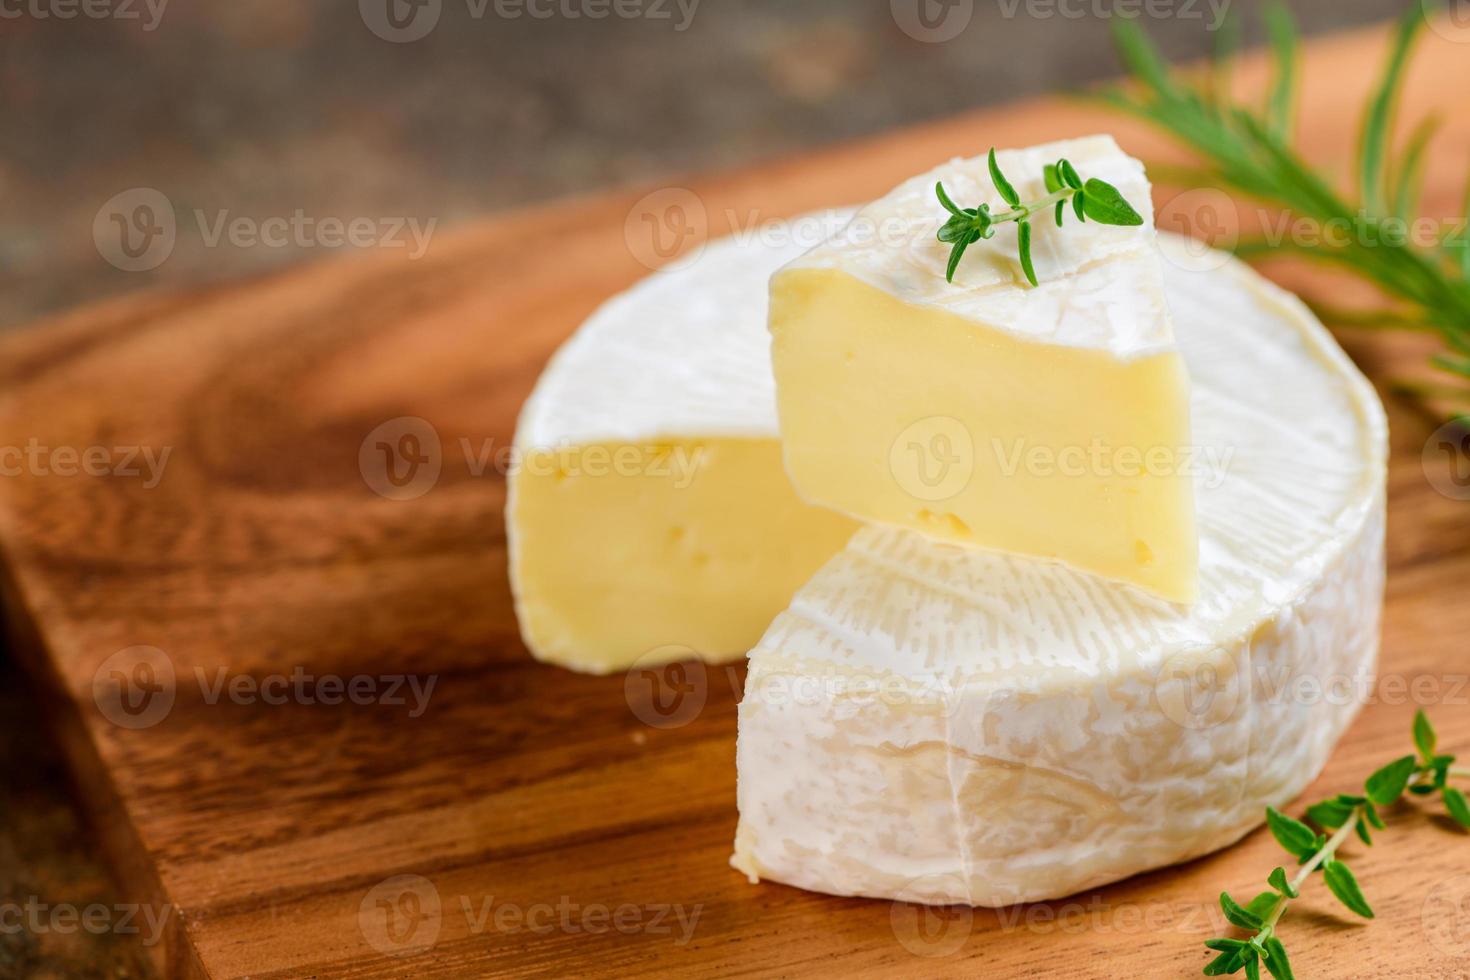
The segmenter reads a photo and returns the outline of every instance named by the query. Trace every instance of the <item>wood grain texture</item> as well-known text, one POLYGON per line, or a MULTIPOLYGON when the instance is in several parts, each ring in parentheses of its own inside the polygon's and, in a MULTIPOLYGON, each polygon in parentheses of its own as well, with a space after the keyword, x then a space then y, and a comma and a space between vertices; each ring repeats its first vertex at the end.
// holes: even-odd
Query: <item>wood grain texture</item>
MULTIPOLYGON (((459 444, 508 446, 517 410, 550 352, 603 299, 647 272, 624 228, 647 188, 509 215, 437 241, 419 262, 384 255, 333 263, 223 289, 121 300, 63 317, 0 344, 0 446, 169 448, 163 479, 27 473, 0 481, 1 586, 17 647, 54 697, 57 724, 124 880, 139 901, 175 908, 155 955, 167 974, 188 977, 314 977, 648 975, 679 971, 726 975, 1171 976, 1198 972, 1220 889, 1249 893, 1279 857, 1261 832, 1223 853, 1064 901, 997 911, 925 910, 748 884, 726 865, 734 827, 734 709, 742 673, 731 667, 704 673, 705 707, 688 725, 666 730, 646 725, 642 689, 534 664, 518 641, 506 580, 503 479, 469 465, 459 444), (418 718, 405 705, 209 702, 218 675, 250 681, 296 672, 375 677, 408 672, 437 686, 418 718), (429 420, 443 444, 443 472, 428 494, 399 502, 373 493, 358 462, 363 440, 380 424, 405 415, 429 420), (176 676, 171 711, 148 728, 120 728, 98 707, 93 682, 117 652, 142 645, 163 650, 176 676)), ((1310 796, 1345 790, 1405 748, 1416 702, 1434 712, 1447 748, 1470 753, 1469 608, 1456 587, 1470 572, 1470 505, 1441 496, 1426 482, 1420 454, 1433 423, 1393 399, 1388 598, 1381 683, 1310 796)), ((1470 970, 1470 838, 1404 805, 1380 846, 1354 860, 1380 916, 1371 926, 1347 920, 1319 888, 1290 913, 1291 944, 1301 975, 1454 977, 1470 970)), ((743 172, 689 180, 712 230, 871 197, 944 156, 1110 129, 1145 159, 1178 158, 1156 135, 1085 106, 1049 101, 986 112, 743 172)), ((1376 31, 1316 43, 1307 60, 1302 139, 1314 159, 1346 161, 1383 35, 1376 31)), ((1452 110, 1430 174, 1427 210, 1448 215, 1456 205, 1470 137, 1470 115, 1454 106, 1470 82, 1470 48, 1431 36, 1411 74, 1409 106, 1452 110)), ((1379 380, 1418 361, 1413 341, 1348 337, 1351 353, 1379 380)), ((1326 284, 1307 270, 1282 267, 1280 279, 1313 289, 1326 284)), ((1239 83, 1258 90, 1264 73, 1254 64, 1239 83)))

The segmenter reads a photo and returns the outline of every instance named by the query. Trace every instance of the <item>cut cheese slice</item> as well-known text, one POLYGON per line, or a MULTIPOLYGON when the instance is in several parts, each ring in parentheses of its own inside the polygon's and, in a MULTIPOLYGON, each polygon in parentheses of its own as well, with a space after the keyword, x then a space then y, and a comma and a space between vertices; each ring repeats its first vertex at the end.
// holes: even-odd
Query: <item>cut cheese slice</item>
MULTIPOLYGON (((713 242, 692 265, 654 275, 601 307, 555 355, 524 408, 516 432, 516 463, 509 476, 507 523, 513 589, 523 640, 537 658, 598 674, 689 657, 719 660, 743 656, 804 582, 847 541, 856 527, 848 518, 801 503, 785 475, 778 442, 764 298, 769 275, 814 242, 773 247, 751 237, 713 242)), ((811 215, 798 224, 818 240, 851 215, 811 215)))
POLYGON ((1283 805, 1315 778, 1370 685, 1378 648, 1383 587, 1386 421, 1373 390, 1301 303, 1232 259, 1214 272, 1186 271, 1184 257, 1164 266, 1178 337, 1192 374, 1200 537, 1200 596, 1188 609, 1051 562, 948 546, 899 528, 865 528, 803 588, 754 649, 738 721, 739 822, 733 864, 750 875, 829 893, 991 906, 1059 897, 1221 848, 1261 823, 1266 805, 1283 805))
POLYGON ((1037 288, 1026 285, 1018 261, 1016 224, 998 225, 996 237, 970 245, 951 285, 944 280, 950 247, 934 238, 946 215, 934 196, 938 180, 962 206, 987 202, 996 212, 1007 209, 990 182, 985 159, 957 160, 910 180, 860 212, 849 227, 778 273, 772 281, 770 323, 781 432, 788 470, 802 497, 861 519, 912 528, 940 540, 1056 559, 1185 603, 1196 596, 1198 559, 1190 460, 1188 381, 1174 340, 1143 167, 1104 136, 998 153, 998 161, 1025 201, 1043 198, 1043 167, 1065 156, 1086 176, 1115 185, 1147 220, 1140 228, 1081 223, 1068 208, 1065 228, 1057 229, 1050 211, 1033 219, 1037 288))

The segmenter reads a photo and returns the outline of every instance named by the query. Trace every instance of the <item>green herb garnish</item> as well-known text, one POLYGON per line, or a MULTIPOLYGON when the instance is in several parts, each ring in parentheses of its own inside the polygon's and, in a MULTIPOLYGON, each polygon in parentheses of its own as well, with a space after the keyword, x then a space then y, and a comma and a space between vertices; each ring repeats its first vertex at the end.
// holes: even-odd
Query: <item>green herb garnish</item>
POLYGON ((1071 201, 1078 220, 1085 222, 1089 218, 1101 224, 1132 226, 1142 225, 1143 219, 1113 185, 1094 177, 1084 182, 1071 163, 1064 159, 1045 167, 1043 176, 1048 195, 1036 201, 1023 204, 1018 193, 1000 169, 993 147, 988 156, 989 173, 995 188, 1010 210, 992 213, 988 204, 962 209, 951 200, 940 181, 935 188, 939 203, 952 215, 937 232, 938 241, 953 245, 945 272, 947 281, 952 282, 958 263, 971 243, 994 236, 994 225, 1009 222, 1017 222, 1020 263, 1028 281, 1034 286, 1039 285, 1031 255, 1031 216, 1054 207, 1057 226, 1062 228, 1067 201, 1071 201))
MULTIPOLYGON (((1205 165, 1185 173, 1200 186, 1223 186, 1323 228, 1353 229, 1345 236, 1316 235, 1311 241, 1257 239, 1240 243, 1235 252, 1247 258, 1285 250, 1337 266, 1373 283, 1395 302, 1378 311, 1353 311, 1312 303, 1323 319, 1336 324, 1433 331, 1445 342, 1446 349, 1431 359, 1433 366, 1453 376, 1458 383, 1446 386, 1400 385, 1421 395, 1449 397, 1463 418, 1470 399, 1470 221, 1464 213, 1431 242, 1415 242, 1411 236, 1427 146, 1440 121, 1432 114, 1413 129, 1396 155, 1390 134, 1408 58, 1423 23, 1437 5, 1437 0, 1416 0, 1398 24, 1380 80, 1364 111, 1356 165, 1357 201, 1350 200, 1291 148, 1297 80, 1299 41, 1289 10, 1278 1, 1267 8, 1266 19, 1274 63, 1273 82, 1262 108, 1232 104, 1225 89, 1234 42, 1222 39, 1212 68, 1197 86, 1173 74, 1143 30, 1131 20, 1114 20, 1115 38, 1122 59, 1138 85, 1132 89, 1109 89, 1102 96, 1110 104, 1155 124, 1203 156, 1205 165)), ((1220 38, 1238 38, 1238 25, 1232 23, 1220 38)))
POLYGON ((1328 888, 1347 909, 1369 920, 1375 915, 1349 866, 1338 858, 1338 850, 1355 833, 1364 844, 1372 846, 1371 829, 1383 830, 1386 826, 1378 810, 1399 800, 1406 792, 1422 796, 1440 792, 1449 815, 1462 826, 1470 830, 1470 808, 1461 789, 1447 785, 1449 777, 1470 777, 1470 770, 1452 768, 1455 757, 1436 753, 1436 733, 1422 709, 1414 719, 1413 737, 1417 752, 1389 763, 1367 779, 1362 795, 1341 794, 1307 808, 1306 817, 1322 831, 1269 807, 1266 813, 1267 826, 1274 837, 1297 862, 1300 869, 1289 879, 1284 867, 1276 867, 1267 878, 1269 888, 1242 906, 1227 893, 1220 894, 1220 905, 1229 923, 1253 933, 1249 940, 1224 937, 1207 940, 1205 946, 1219 954, 1203 969, 1206 976, 1230 975, 1243 970, 1248 978, 1259 979, 1262 964, 1275 980, 1292 980, 1294 974, 1276 929, 1290 902, 1297 897, 1312 874, 1320 870, 1328 888))

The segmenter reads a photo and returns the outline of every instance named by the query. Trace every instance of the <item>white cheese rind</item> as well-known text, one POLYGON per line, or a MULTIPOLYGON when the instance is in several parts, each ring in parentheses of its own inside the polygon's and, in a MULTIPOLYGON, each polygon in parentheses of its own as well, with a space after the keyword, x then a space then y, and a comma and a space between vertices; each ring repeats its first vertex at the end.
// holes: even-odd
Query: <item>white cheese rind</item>
POLYGON ((741 657, 800 584, 845 541, 853 527, 846 519, 802 504, 781 468, 766 313, 769 275, 852 217, 852 209, 803 215, 782 227, 750 229, 707 245, 692 262, 654 274, 601 306, 554 355, 522 410, 515 437, 516 463, 508 474, 506 520, 511 588, 523 641, 537 658, 581 671, 604 673, 691 655, 721 661, 741 657), (635 462, 650 445, 667 445, 670 458, 619 471, 608 468, 609 448, 635 450, 635 462))
POLYGON ((1373 391, 1303 304, 1233 260, 1215 272, 1185 271, 1176 242, 1164 240, 1166 281, 1180 347, 1191 369, 1194 440, 1229 465, 1197 479, 1201 553, 1201 601, 1187 610, 1053 563, 947 547, 895 529, 866 528, 801 591, 751 654, 737 748, 741 818, 733 863, 747 874, 829 893, 991 906, 1059 897, 1218 849, 1260 824, 1265 806, 1283 804, 1313 779, 1358 707, 1376 662, 1382 594, 1386 421, 1373 391))
POLYGON ((1111 183, 1145 220, 1141 226, 1116 226, 1080 221, 1068 204, 1061 229, 1050 210, 1033 216, 1033 262, 1040 286, 1028 286, 1018 258, 1018 227, 1013 221, 997 225, 993 237, 970 244, 951 284, 944 275, 952 246, 938 241, 935 232, 948 216, 936 198, 935 184, 942 181, 948 194, 961 208, 988 204, 995 214, 1009 209, 992 183, 986 158, 955 159, 908 180, 883 197, 862 208, 846 228, 793 263, 792 268, 837 268, 910 304, 935 307, 1032 342, 1103 350, 1123 360, 1176 349, 1157 259, 1150 186, 1141 163, 1123 153, 1111 136, 1095 136, 997 152, 997 162, 1024 202, 1046 198, 1043 168, 1066 156, 1085 179, 1097 178, 1111 183))
POLYGON ((854 212, 849 209, 804 215, 789 222, 792 232, 779 243, 767 242, 760 228, 710 242, 694 261, 648 277, 604 303, 552 357, 520 415, 515 440, 518 449, 542 449, 602 442, 630 442, 681 435, 777 438, 778 432, 767 323, 767 284, 771 274, 812 247, 804 238, 844 225, 854 212))

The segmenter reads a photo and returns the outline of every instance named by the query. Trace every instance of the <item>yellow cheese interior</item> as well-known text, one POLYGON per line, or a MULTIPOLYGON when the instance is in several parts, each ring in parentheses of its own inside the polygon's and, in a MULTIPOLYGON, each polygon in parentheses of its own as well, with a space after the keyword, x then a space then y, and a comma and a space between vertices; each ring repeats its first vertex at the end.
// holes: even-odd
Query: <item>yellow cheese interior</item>
POLYGON ((842 548, 857 526, 849 519, 801 502, 783 470, 780 446, 775 439, 713 438, 635 446, 611 444, 578 447, 551 455, 533 454, 513 475, 514 573, 521 626, 529 647, 541 659, 588 672, 607 673, 641 663, 697 657, 715 661, 743 656, 820 565, 842 548))
POLYGON ((1188 382, 1183 360, 1173 351, 1123 361, 1103 351, 1032 342, 931 307, 911 305, 836 269, 796 268, 774 278, 770 319, 781 431, 788 473, 805 499, 864 520, 909 527, 944 541, 1060 560, 1110 579, 1133 583, 1175 601, 1190 602, 1196 596, 1197 546, 1193 502, 1193 468, 1199 464, 1188 447, 1188 382))

